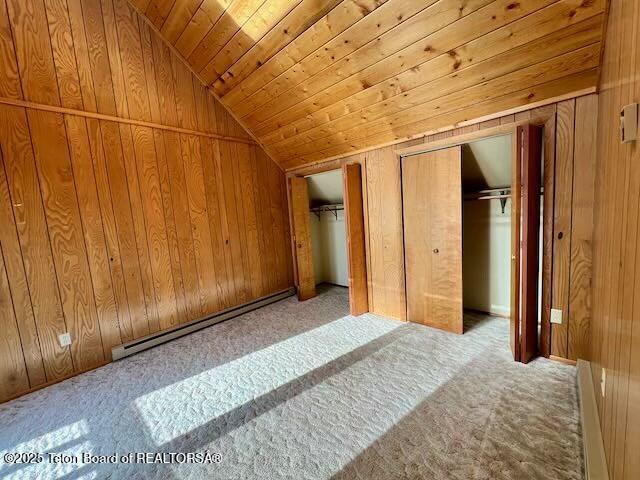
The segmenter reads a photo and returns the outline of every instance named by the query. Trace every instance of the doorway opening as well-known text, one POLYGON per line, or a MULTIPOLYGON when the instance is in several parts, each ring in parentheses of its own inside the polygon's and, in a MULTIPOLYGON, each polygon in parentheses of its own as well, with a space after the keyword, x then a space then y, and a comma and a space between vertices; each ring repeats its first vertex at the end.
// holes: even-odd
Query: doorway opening
POLYGON ((343 184, 342 171, 338 169, 312 175, 306 177, 309 195, 310 225, 310 231, 315 285, 327 284, 348 288, 348 271, 346 239, 343 184))
POLYGON ((359 315, 369 311, 368 296, 362 167, 359 163, 342 164, 340 169, 328 170, 303 176, 293 175, 289 177, 288 187, 289 201, 292 226, 292 248, 294 260, 294 273, 299 299, 305 300, 316 296, 316 285, 322 284, 343 286, 348 288, 350 314, 359 315))
POLYGON ((465 329, 488 316, 510 319, 511 314, 511 247, 512 223, 511 214, 512 160, 511 135, 503 135, 475 141, 462 145, 462 266, 463 302, 465 329))
POLYGON ((465 312, 508 318, 513 359, 526 363, 538 354, 541 304, 541 222, 542 146, 542 128, 531 124, 522 124, 514 126, 493 128, 486 132, 476 132, 409 148, 399 152, 401 167, 407 320, 459 334, 463 334, 465 312))

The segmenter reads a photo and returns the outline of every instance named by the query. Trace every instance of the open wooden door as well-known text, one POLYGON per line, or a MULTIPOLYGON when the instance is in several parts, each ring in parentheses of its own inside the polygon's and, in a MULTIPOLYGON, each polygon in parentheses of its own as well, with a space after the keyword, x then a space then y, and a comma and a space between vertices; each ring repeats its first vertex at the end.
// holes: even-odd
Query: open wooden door
POLYGON ((307 182, 304 177, 290 177, 293 236, 293 240, 295 248, 295 259, 297 267, 297 288, 299 300, 305 300, 316 296, 316 292, 315 285, 310 228, 310 223, 309 200, 307 182))
POLYGON ((462 272, 462 201, 461 178, 461 147, 457 146, 402 158, 402 183, 407 304, 407 320, 457 333, 463 333, 462 272))
POLYGON ((517 132, 521 182, 520 196, 521 200, 520 211, 521 223, 520 262, 520 362, 527 363, 536 356, 538 351, 538 292, 539 270, 540 207, 542 128, 534 125, 524 125, 519 127, 517 132))
POLYGON ((343 165, 345 220, 348 263, 349 287, 350 313, 355 316, 368 312, 368 299, 365 240, 361 166, 359 163, 343 165))
POLYGON ((512 157, 511 218, 511 273, 510 326, 510 346, 515 361, 520 361, 520 305, 521 285, 520 278, 521 256, 520 242, 521 234, 521 148, 520 132, 518 128, 515 135, 512 139, 513 147, 512 157))

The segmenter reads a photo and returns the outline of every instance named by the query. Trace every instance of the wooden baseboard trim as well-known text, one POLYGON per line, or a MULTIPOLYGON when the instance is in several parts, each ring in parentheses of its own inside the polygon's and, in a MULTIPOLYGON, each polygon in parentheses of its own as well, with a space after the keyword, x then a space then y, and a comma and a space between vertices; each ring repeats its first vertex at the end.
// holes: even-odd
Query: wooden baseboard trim
POLYGON ((486 311, 477 309, 465 308, 464 307, 464 312, 467 312, 495 317, 507 319, 510 319, 510 316, 507 314, 486 311))
POLYGON ((560 362, 566 364, 574 366, 576 366, 577 362, 575 360, 569 359, 562 357, 553 355, 549 355, 548 359, 560 362))
POLYGON ((41 384, 34 386, 3 399, 0 403, 1 404, 5 403, 23 396, 45 388, 69 379, 74 377, 97 369, 111 363, 111 361, 102 361, 97 364, 91 367, 77 371, 59 378, 52 380, 47 381, 41 384))
POLYGON ((609 480, 605 454, 603 444, 592 376, 590 362, 583 360, 578 360, 577 364, 578 376, 578 386, 579 394, 585 468, 585 476, 586 480, 609 480))

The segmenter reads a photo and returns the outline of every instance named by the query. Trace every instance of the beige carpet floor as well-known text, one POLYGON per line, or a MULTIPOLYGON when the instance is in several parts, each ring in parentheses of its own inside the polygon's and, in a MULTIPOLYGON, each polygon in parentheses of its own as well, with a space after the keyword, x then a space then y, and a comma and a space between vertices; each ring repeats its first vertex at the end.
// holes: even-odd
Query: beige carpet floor
POLYGON ((582 478, 582 450, 575 368, 541 358, 526 366, 512 362, 508 345, 508 322, 502 319, 479 316, 466 316, 467 333, 459 336, 370 314, 355 318, 349 315, 345 288, 325 288, 319 296, 302 304, 291 298, 42 390, 0 406, 0 478, 29 479, 91 478, 218 479, 506 479, 577 480, 582 478), (218 463, 124 463, 131 453, 209 452, 218 463), (41 452, 44 456, 40 463, 20 464, 2 463, 5 452, 41 452), (86 455, 116 455, 117 464, 95 464, 82 458, 86 455), (67 455, 69 463, 53 462, 50 453, 67 455))

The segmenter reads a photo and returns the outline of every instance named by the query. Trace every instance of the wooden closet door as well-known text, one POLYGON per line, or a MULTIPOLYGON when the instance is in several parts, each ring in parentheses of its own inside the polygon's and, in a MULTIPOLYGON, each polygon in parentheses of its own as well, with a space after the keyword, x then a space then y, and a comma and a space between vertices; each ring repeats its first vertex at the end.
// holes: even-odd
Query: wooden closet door
POLYGON ((520 132, 517 128, 515 134, 512 140, 513 149, 512 154, 512 175, 511 198, 511 272, 510 277, 511 281, 510 324, 510 347, 515 361, 520 361, 521 350, 520 337, 520 314, 521 284, 520 280, 521 264, 521 250, 520 246, 521 236, 521 146, 521 137, 520 132))
POLYGON ((462 231, 461 148, 459 146, 402 158, 402 183, 407 303, 407 320, 457 333, 463 333, 462 274, 462 231))
POLYGON ((352 315, 357 316, 369 311, 368 296, 366 258, 363 197, 362 188, 362 176, 360 163, 343 165, 345 219, 347 251, 348 259, 350 311, 352 315))
POLYGON ((299 300, 305 300, 316 296, 312 251, 312 247, 310 229, 310 217, 308 188, 306 179, 302 177, 293 177, 290 179, 291 191, 291 199, 293 226, 295 253, 297 269, 298 283, 298 296, 299 300))
POLYGON ((517 131, 520 172, 520 215, 522 224, 517 227, 521 229, 520 250, 520 289, 521 293, 519 313, 520 347, 519 358, 521 362, 526 363, 538 355, 538 292, 539 270, 540 198, 542 150, 542 127, 527 124, 519 127, 517 131))

